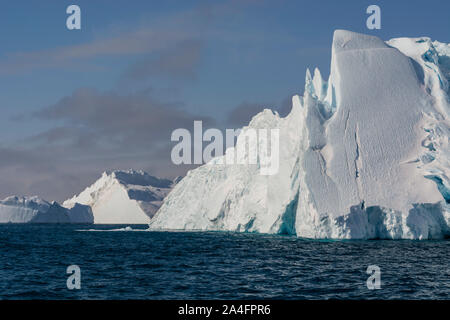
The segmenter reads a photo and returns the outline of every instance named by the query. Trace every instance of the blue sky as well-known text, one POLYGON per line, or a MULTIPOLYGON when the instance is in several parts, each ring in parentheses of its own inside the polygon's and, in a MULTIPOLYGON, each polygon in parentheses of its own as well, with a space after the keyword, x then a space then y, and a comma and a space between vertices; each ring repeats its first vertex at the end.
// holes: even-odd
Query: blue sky
POLYGON ((0 121, 0 173, 2 177, 0 197, 12 194, 40 194, 47 198, 61 200, 84 187, 105 169, 133 167, 148 170, 157 175, 170 176, 182 173, 186 168, 170 167, 170 131, 181 125, 188 125, 195 119, 203 119, 212 126, 225 127, 240 126, 264 106, 284 111, 289 109, 289 98, 294 94, 302 94, 306 68, 318 67, 326 78, 329 72, 332 35, 336 28, 377 35, 382 38, 427 36, 442 42, 450 42, 450 1, 369 1, 359 0, 337 1, 125 1, 121 0, 71 1, 53 0, 27 1, 19 0, 2 4, 0 12, 0 106, 2 114, 0 121), (66 28, 66 7, 71 4, 79 5, 82 12, 82 29, 70 31, 66 28), (366 29, 366 8, 371 4, 378 4, 382 11, 382 30, 366 29), (149 117, 147 127, 141 119, 149 117), (121 107, 132 111, 123 113, 121 107))

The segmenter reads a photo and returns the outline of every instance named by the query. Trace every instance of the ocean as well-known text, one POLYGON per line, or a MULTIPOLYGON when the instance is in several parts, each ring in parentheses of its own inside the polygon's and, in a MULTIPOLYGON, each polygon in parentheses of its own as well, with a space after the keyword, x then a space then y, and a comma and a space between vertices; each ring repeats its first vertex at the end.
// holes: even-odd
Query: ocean
POLYGON ((434 241, 318 241, 286 236, 222 232, 156 232, 144 231, 148 226, 132 226, 132 230, 123 226, 2 224, 0 230, 0 299, 223 299, 449 299, 450 289, 450 240, 434 241), (366 282, 370 275, 366 272, 369 265, 379 266, 380 289, 369 291, 366 282), (67 280, 71 275, 66 272, 69 265, 77 265, 80 270, 80 289, 68 290, 67 280))

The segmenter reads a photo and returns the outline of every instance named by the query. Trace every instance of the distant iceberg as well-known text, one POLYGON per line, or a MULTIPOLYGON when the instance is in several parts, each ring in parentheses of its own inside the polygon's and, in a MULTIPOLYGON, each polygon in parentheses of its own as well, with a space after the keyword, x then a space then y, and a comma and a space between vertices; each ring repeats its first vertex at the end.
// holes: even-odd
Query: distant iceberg
POLYGON ((166 179, 162 179, 152 176, 145 171, 129 170, 119 170, 104 172, 102 176, 92 185, 76 196, 64 202, 65 207, 72 208, 76 203, 90 206, 93 212, 95 224, 148 224, 153 216, 159 208, 164 198, 169 192, 174 184, 180 179, 178 178, 174 181, 166 179))
POLYGON ((57 202, 50 203, 37 197, 22 197, 12 196, 0 201, 0 223, 93 223, 93 215, 89 206, 82 205, 77 203, 71 209, 60 206, 57 202))
POLYGON ((326 82, 316 68, 313 76, 307 71, 304 96, 293 96, 291 113, 284 118, 269 110, 265 110, 254 117, 238 138, 237 145, 245 143, 243 135, 249 128, 276 128, 280 130, 280 170, 275 176, 261 176, 257 165, 219 165, 217 160, 189 172, 185 178, 176 185, 150 223, 150 230, 170 229, 187 230, 222 230, 286 234, 309 238, 358 239, 439 239, 450 235, 450 123, 449 117, 450 45, 432 41, 428 38, 401 38, 385 42, 376 37, 337 29, 333 39, 330 77, 326 82))

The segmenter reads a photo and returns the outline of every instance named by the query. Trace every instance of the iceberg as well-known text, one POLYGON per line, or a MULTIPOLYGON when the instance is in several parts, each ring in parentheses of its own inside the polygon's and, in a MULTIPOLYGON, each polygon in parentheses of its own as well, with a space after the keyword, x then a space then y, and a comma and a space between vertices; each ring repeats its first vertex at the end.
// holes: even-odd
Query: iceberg
POLYGON ((77 203, 70 209, 63 207, 56 202, 50 203, 35 196, 33 197, 22 197, 12 196, 0 201, 0 223, 89 223, 93 223, 93 215, 89 206, 82 205, 77 203))
POLYGON ((162 203, 163 198, 168 194, 172 187, 179 179, 173 181, 166 179, 161 179, 150 175, 143 171, 139 171, 131 170, 119 170, 104 172, 100 178, 92 185, 85 189, 84 191, 63 203, 64 207, 73 208, 78 204, 86 205, 92 208, 95 224, 148 224, 162 203))
POLYGON ((280 129, 279 154, 280 169, 276 175, 264 176, 259 174, 258 165, 223 165, 220 157, 189 172, 186 177, 175 186, 149 224, 150 230, 172 229, 185 230, 217 230, 285 234, 317 239, 440 239, 450 235, 450 175, 449 116, 450 46, 425 38, 399 38, 385 42, 376 37, 337 29, 333 38, 330 77, 325 81, 317 68, 312 76, 307 70, 304 95, 292 97, 292 111, 284 118, 267 109, 253 117, 248 126, 243 128, 236 144, 236 150, 245 143, 245 132, 251 128, 280 129))

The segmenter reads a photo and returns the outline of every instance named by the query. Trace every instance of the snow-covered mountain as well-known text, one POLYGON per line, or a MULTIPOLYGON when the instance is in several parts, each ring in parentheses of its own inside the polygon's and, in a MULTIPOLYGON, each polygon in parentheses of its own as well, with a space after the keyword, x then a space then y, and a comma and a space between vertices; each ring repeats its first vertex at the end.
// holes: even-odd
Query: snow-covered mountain
POLYGON ((37 197, 22 197, 12 196, 0 201, 0 223, 93 223, 93 215, 89 206, 82 205, 77 203, 70 209, 61 206, 56 202, 50 203, 37 197))
POLYGON ((384 42, 376 37, 340 30, 336 30, 333 39, 330 77, 326 82, 316 68, 313 78, 307 71, 304 96, 293 96, 291 113, 285 119, 267 109, 254 117, 248 127, 244 127, 237 141, 237 148, 245 142, 245 132, 250 128, 276 128, 280 130, 279 153, 279 173, 269 176, 260 175, 258 165, 223 165, 220 158, 189 172, 183 180, 176 185, 150 223, 150 229, 219 230, 289 234, 311 238, 363 239, 374 238, 396 239, 400 238, 419 239, 440 238, 450 235, 450 174, 449 117, 450 45, 432 41, 428 38, 401 38, 384 42))
POLYGON ((125 171, 117 170, 116 171, 104 172, 102 176, 92 185, 76 196, 64 202, 64 206, 70 208, 76 203, 87 205, 91 207, 94 215, 94 223, 99 224, 147 224, 161 205, 164 198, 170 191, 174 183, 173 181, 154 177, 142 171, 128 170, 125 171))

